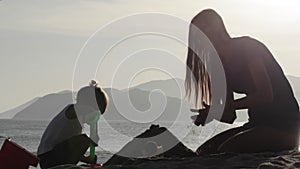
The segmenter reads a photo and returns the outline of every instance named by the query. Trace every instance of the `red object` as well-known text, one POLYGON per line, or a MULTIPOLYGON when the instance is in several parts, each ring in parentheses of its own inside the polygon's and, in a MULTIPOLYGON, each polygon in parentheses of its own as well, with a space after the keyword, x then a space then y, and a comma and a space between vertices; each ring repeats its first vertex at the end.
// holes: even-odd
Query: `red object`
POLYGON ((15 143, 12 141, 8 139, 5 139, 5 140, 0 151, 0 169, 28 169, 30 165, 37 167, 38 163, 38 158, 33 154, 28 151, 15 143))
POLYGON ((96 168, 99 168, 103 165, 101 164, 94 164, 95 169, 96 168))

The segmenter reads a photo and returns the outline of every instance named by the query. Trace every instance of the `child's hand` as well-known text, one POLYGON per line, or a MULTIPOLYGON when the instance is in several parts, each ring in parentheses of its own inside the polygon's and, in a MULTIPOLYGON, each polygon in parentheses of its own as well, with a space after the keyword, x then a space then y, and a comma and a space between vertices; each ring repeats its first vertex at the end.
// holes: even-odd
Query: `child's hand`
MULTIPOLYGON (((97 155, 94 155, 94 160, 92 161, 90 160, 91 163, 89 164, 96 164, 97 162, 97 155)), ((89 159, 92 159, 90 158, 92 157, 88 156, 89 159)))
POLYGON ((97 133, 94 137, 96 138, 92 138, 94 143, 96 143, 95 146, 98 146, 98 143, 100 139, 98 135, 97 133))
POLYGON ((95 147, 98 146, 99 138, 98 134, 93 136, 94 138, 89 137, 90 141, 90 143, 94 145, 95 147))
POLYGON ((97 156, 95 154, 94 159, 92 162, 90 156, 83 156, 80 161, 88 164, 96 164, 97 160, 97 156))

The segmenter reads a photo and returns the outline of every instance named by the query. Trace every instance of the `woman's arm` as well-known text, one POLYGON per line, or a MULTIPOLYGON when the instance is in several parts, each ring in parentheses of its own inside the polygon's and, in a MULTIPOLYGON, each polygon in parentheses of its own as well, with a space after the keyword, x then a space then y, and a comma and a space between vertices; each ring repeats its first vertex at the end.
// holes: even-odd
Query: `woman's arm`
MULTIPOLYGON (((231 105, 234 100, 233 93, 232 91, 228 91, 227 94, 226 100, 222 116, 221 115, 221 119, 216 119, 222 122, 228 123, 232 124, 237 117, 236 114, 235 109, 232 108, 231 105)), ((204 125, 212 121, 214 119, 207 119, 210 110, 210 106, 205 103, 203 103, 204 107, 203 109, 191 109, 192 112, 196 112, 200 114, 192 116, 193 121, 194 119, 194 124, 198 126, 200 125, 204 125)), ((223 106, 219 103, 216 103, 215 106, 223 106)), ((214 117, 212 118, 216 118, 218 117, 214 117)))
POLYGON ((221 118, 220 121, 223 122, 232 124, 237 117, 236 114, 235 109, 231 106, 234 101, 233 91, 229 90, 228 89, 225 105, 224 110, 221 118))

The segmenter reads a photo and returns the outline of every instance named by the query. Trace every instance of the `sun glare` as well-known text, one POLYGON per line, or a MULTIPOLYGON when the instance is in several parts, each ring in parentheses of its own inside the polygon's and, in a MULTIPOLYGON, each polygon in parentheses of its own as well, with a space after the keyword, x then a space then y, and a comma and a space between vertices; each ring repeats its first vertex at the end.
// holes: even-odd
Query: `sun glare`
MULTIPOLYGON (((265 10, 267 15, 269 11, 271 14, 276 14, 276 16, 280 16, 281 15, 284 17, 288 16, 291 17, 300 17, 300 12, 299 14, 298 10, 300 6, 300 1, 298 0, 257 0, 248 0, 243 2, 250 4, 249 5, 255 9, 255 8, 259 8, 265 10)), ((284 18, 287 19, 289 18, 284 18)))
POLYGON ((280 0, 263 0, 265 1, 257 0, 248 0, 244 2, 250 2, 263 5, 278 6, 278 7, 287 6, 299 5, 300 3, 300 1, 298 0, 284 0, 286 1, 280 0))

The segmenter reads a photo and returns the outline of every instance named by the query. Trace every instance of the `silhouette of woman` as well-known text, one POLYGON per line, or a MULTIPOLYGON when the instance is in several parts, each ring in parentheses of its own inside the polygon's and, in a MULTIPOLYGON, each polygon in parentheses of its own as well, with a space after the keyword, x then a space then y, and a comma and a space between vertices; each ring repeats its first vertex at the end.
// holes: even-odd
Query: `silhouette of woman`
MULTIPOLYGON (((249 120, 245 125, 225 131, 215 136, 200 146, 197 150, 197 155, 227 152, 249 153, 267 151, 277 151, 288 150, 298 148, 299 128, 299 107, 290 85, 281 68, 265 45, 255 39, 248 37, 243 37, 231 38, 227 32, 221 17, 213 9, 207 9, 202 11, 192 19, 191 24, 200 29, 209 39, 218 53, 225 72, 227 84, 227 94, 224 111, 220 121, 228 123, 233 123, 236 118, 236 114, 235 110, 242 109, 248 109, 249 120), (246 94, 246 96, 242 98, 234 100, 233 92, 246 94)), ((193 91, 196 96, 196 102, 202 104, 203 109, 197 110, 198 114, 194 122, 197 125, 205 125, 205 121, 207 117, 211 103, 211 95, 211 88, 209 80, 205 61, 197 59, 197 53, 202 53, 196 50, 201 50, 201 46, 197 46, 194 52, 190 47, 187 56, 187 67, 185 83, 186 87, 186 91, 189 96, 193 91)), ((196 42, 190 40, 189 45, 195 45, 196 42)), ((192 35, 190 30, 190 39, 192 35)))

